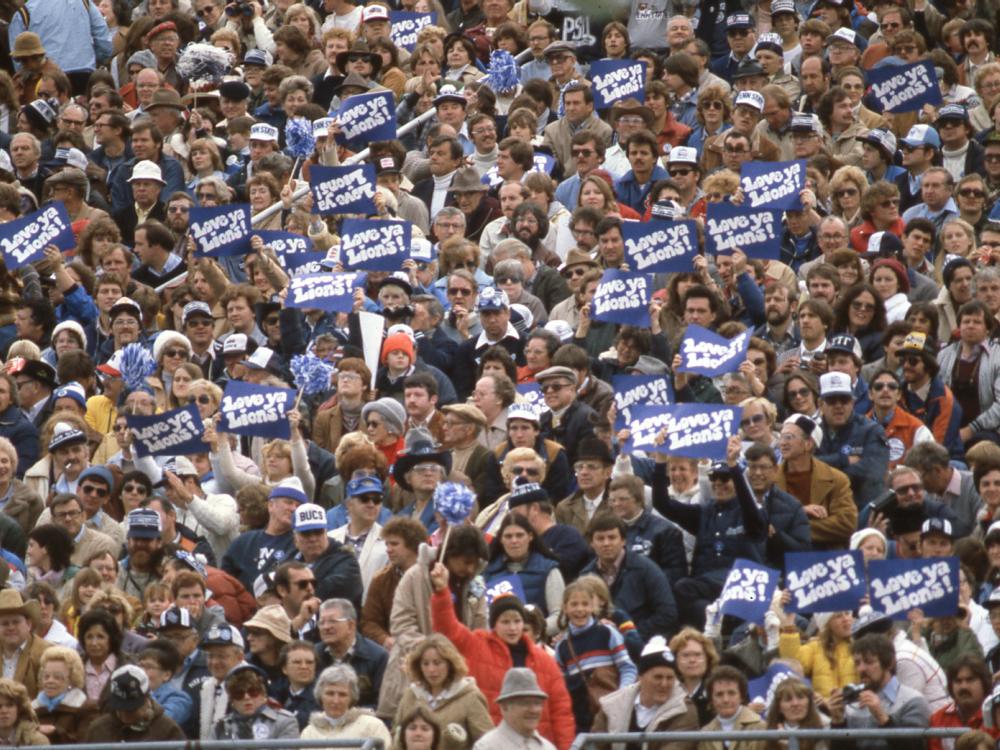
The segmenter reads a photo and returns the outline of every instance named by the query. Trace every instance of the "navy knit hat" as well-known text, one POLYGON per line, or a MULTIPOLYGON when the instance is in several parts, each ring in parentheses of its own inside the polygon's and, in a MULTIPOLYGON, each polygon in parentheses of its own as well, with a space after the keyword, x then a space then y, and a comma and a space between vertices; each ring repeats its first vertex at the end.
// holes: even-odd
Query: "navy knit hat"
POLYGON ((518 612, 525 621, 527 620, 527 614, 523 604, 517 596, 511 595, 505 595, 494 600, 490 606, 489 613, 489 627, 492 630, 500 616, 506 612, 513 610, 518 612))

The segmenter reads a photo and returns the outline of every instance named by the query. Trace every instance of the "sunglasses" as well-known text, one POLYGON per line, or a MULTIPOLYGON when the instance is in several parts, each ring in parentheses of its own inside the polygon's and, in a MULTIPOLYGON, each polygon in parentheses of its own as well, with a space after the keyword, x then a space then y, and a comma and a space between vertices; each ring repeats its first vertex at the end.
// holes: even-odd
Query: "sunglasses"
POLYGON ((564 271, 563 275, 566 276, 575 278, 576 277, 581 277, 586 274, 588 269, 584 267, 573 267, 564 271))
POLYGON ((473 293, 471 289, 459 288, 448 288, 447 293, 453 296, 471 296, 473 293))
POLYGON ((382 497, 376 494, 366 494, 368 495, 355 496, 353 499, 359 503, 367 505, 369 504, 374 505, 378 505, 382 503, 382 497))
POLYGON ((717 109, 720 110, 724 109, 724 102, 717 100, 705 101, 702 105, 701 104, 702 109, 708 109, 713 110, 717 109))
POLYGON ((846 188, 835 191, 834 195, 839 198, 839 197, 852 196, 858 194, 858 190, 854 188, 846 188))
POLYGON ((905 365, 909 365, 914 366, 921 363, 923 359, 920 355, 910 354, 899 356, 900 362, 905 365))
POLYGON ((83 485, 80 489, 85 495, 95 495, 100 498, 106 498, 109 494, 109 490, 92 485, 83 485))
POLYGON ((263 691, 257 687, 245 689, 234 689, 229 694, 231 700, 236 701, 242 700, 246 697, 257 698, 263 695, 263 691))
POLYGON ((963 189, 959 191, 960 197, 981 199, 985 198, 985 194, 983 191, 972 189, 963 189))
POLYGON ((789 398, 805 398, 814 392, 806 387, 795 389, 789 389, 787 392, 789 398))
POLYGON ((693 170, 689 168, 676 168, 668 170, 669 175, 672 177, 685 177, 691 174, 693 170))
POLYGON ((182 358, 187 357, 187 351, 184 349, 170 349, 164 351, 164 356, 172 358, 182 358))
POLYGON ((554 392, 559 392, 572 386, 564 383, 549 383, 547 384, 541 384, 540 389, 543 393, 554 392))
POLYGON ((521 476, 523 475, 535 477, 539 477, 541 473, 538 469, 530 467, 518 466, 511 467, 511 473, 515 476, 521 476))
POLYGON ((881 201, 878 205, 882 208, 898 207, 900 202, 898 198, 894 198, 883 201, 881 201))
POLYGON ((885 390, 894 391, 898 391, 900 387, 896 382, 890 382, 879 382, 872 385, 872 391, 876 392, 880 392, 885 390))
POLYGON ((299 580, 294 582, 295 587, 301 590, 304 590, 308 588, 315 588, 316 583, 316 579, 310 579, 306 580, 299 580))
POLYGON ((277 325, 279 322, 279 316, 270 316, 265 318, 263 322, 266 325, 277 325))
POLYGON ((196 402, 203 405, 207 405, 212 404, 212 399, 209 395, 205 394, 201 394, 196 397, 196 402))
POLYGON ((137 493, 146 494, 146 489, 143 485, 133 484, 128 484, 123 486, 122 491, 129 493, 137 493))
POLYGON ((741 428, 744 429, 752 425, 763 423, 766 421, 766 416, 763 414, 757 414, 748 418, 742 419, 740 423, 741 428))
POLYGON ((851 303, 851 309, 860 312, 870 312, 875 310, 875 304, 863 302, 855 301, 851 303))

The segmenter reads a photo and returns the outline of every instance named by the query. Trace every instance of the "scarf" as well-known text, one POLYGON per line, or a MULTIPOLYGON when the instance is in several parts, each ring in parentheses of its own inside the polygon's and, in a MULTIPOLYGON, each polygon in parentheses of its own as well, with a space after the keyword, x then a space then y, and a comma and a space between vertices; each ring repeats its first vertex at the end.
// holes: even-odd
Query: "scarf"
POLYGON ((39 692, 37 699, 41 707, 50 713, 55 711, 68 694, 68 690, 56 696, 52 697, 47 696, 44 692, 39 692))
POLYGON ((347 433, 355 431, 360 421, 362 404, 358 404, 356 408, 349 407, 347 404, 341 403, 342 420, 347 433))

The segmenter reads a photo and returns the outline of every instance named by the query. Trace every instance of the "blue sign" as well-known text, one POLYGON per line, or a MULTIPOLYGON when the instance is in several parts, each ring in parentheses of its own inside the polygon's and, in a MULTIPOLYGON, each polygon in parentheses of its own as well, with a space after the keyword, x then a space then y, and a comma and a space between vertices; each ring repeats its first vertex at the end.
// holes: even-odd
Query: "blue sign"
POLYGON ((635 408, 641 406, 665 406, 675 402, 670 378, 664 375, 616 375, 611 378, 617 415, 615 425, 616 432, 627 428, 632 421, 635 408))
POLYGON ((641 274, 634 274, 613 269, 604 271, 591 304, 591 316, 594 320, 648 328, 650 324, 649 300, 650 294, 648 277, 641 274))
POLYGON ((772 703, 775 690, 783 682, 789 679, 795 679, 810 687, 812 683, 806 678, 795 673, 789 665, 778 662, 774 662, 761 677, 748 681, 748 691, 749 699, 748 704, 759 703, 769 707, 772 703))
POLYGON ((867 75, 871 93, 885 112, 897 113, 919 111, 927 104, 938 107, 943 101, 933 61, 925 60, 913 64, 887 65, 868 70, 867 75))
POLYGON ((392 140, 396 138, 396 120, 394 95, 390 90, 349 96, 341 105, 339 110, 331 113, 341 127, 341 131, 336 138, 336 143, 345 144, 352 148, 364 148, 372 141, 392 140))
POLYGON ((691 372, 710 377, 714 377, 735 371, 746 358, 751 336, 751 331, 744 331, 732 339, 728 339, 698 325, 690 324, 686 329, 680 348, 681 365, 676 369, 680 372, 691 372))
POLYGON ((540 414, 550 409, 544 401, 542 392, 539 384, 535 382, 523 383, 516 386, 516 392, 523 397, 523 401, 528 404, 534 409, 536 413, 540 414))
POLYGON ((162 455, 175 456, 209 452, 209 446, 202 441, 204 427, 199 411, 193 403, 185 407, 149 416, 126 414, 127 427, 133 432, 133 444, 136 455, 140 457, 162 455))
POLYGON ((844 551, 785 553, 785 585, 791 595, 791 601, 785 609, 790 612, 818 613, 854 611, 866 593, 865 571, 862 553, 858 551, 844 551))
POLYGON ((733 250, 740 250, 749 258, 765 260, 775 260, 780 258, 780 253, 782 234, 781 212, 769 210, 751 210, 742 205, 736 205, 726 202, 707 203, 705 231, 706 252, 713 255, 724 255, 731 254, 733 250))
POLYGON ((341 230, 340 260, 346 270, 384 271, 393 272, 401 269, 403 261, 409 259, 412 231, 412 226, 408 221, 394 220, 345 219, 342 223, 341 230))
POLYGON ((391 25, 390 32, 390 40, 399 48, 403 48, 410 52, 415 48, 420 30, 426 26, 435 24, 437 15, 435 12, 425 13, 398 11, 391 11, 389 15, 391 25))
POLYGON ((195 241, 197 257, 219 257, 246 254, 249 250, 251 231, 251 210, 249 204, 227 204, 215 207, 202 207, 192 206, 190 210, 189 231, 195 241))
POLYGON ((360 165, 331 167, 315 165, 310 167, 310 188, 313 200, 312 212, 319 215, 340 214, 375 214, 377 211, 374 200, 376 184, 375 168, 373 164, 358 164, 360 165))
POLYGON ((588 74, 591 81, 595 108, 601 110, 609 108, 617 101, 627 98, 634 98, 641 102, 645 101, 646 75, 646 62, 627 59, 618 60, 610 59, 601 59, 591 63, 588 74))
POLYGON ((268 247, 273 250, 280 261, 287 256, 310 253, 314 250, 313 242, 308 236, 280 230, 255 230, 252 234, 260 237, 268 247))
POLYGON ((648 222, 626 221, 620 225, 625 248, 625 258, 631 272, 658 273, 689 272, 693 271, 693 259, 698 253, 699 248, 697 222, 693 220, 683 220, 668 222, 648 222))
POLYGON ((958 559, 954 557, 947 558, 870 560, 867 567, 870 602, 873 609, 889 615, 894 619, 906 620, 908 611, 920 608, 926 617, 943 617, 956 615, 959 599, 959 582, 958 559))
POLYGON ((296 393, 293 389, 256 385, 236 380, 229 380, 226 385, 219 411, 221 416, 219 431, 234 434, 270 438, 291 439, 290 427, 286 413, 294 401, 296 393))
POLYGON ((494 577, 486 581, 486 590, 485 595, 487 606, 492 606, 493 602, 502 597, 507 596, 515 596, 524 603, 525 599, 523 585, 517 573, 512 573, 507 575, 494 577))
POLYGON ((721 605, 720 612, 724 615, 730 615, 751 623, 762 623, 765 615, 771 604, 772 598, 781 573, 746 559, 735 559, 720 596, 721 605))
POLYGON ((327 253, 320 251, 313 252, 299 253, 283 256, 278 256, 279 263, 286 272, 290 275, 296 275, 322 273, 328 270, 321 264, 327 258, 327 253))
POLYGON ((747 209, 767 208, 785 210, 801 210, 800 192, 805 188, 806 168, 806 160, 781 162, 762 162, 754 161, 744 162, 741 167, 740 186, 744 194, 743 207, 747 209))
POLYGON ((74 249, 77 244, 71 226, 69 215, 62 201, 56 201, 31 214, 0 225, 0 250, 8 270, 14 270, 44 258, 44 251, 47 246, 54 245, 64 251, 74 249))
POLYGON ((319 273, 294 276, 290 281, 285 306, 303 309, 319 309, 331 312, 352 313, 354 292, 360 274, 352 273, 319 273))
POLYGON ((628 454, 637 450, 698 459, 725 460, 728 440, 737 431, 742 414, 742 408, 738 407, 684 403, 665 406, 639 406, 631 411, 632 419, 628 426, 630 436, 623 449, 628 454), (662 444, 657 444, 655 437, 665 430, 665 438, 662 444))

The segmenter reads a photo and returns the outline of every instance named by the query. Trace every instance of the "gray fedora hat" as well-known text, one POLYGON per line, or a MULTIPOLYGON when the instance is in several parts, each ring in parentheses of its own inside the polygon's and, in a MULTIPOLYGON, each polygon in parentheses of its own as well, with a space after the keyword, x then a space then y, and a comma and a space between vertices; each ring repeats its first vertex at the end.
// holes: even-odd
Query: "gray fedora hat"
POLYGON ((498 702, 519 697, 529 697, 547 699, 549 695, 540 689, 535 672, 528 668, 516 667, 508 670, 503 681, 501 691, 497 699, 498 702))

